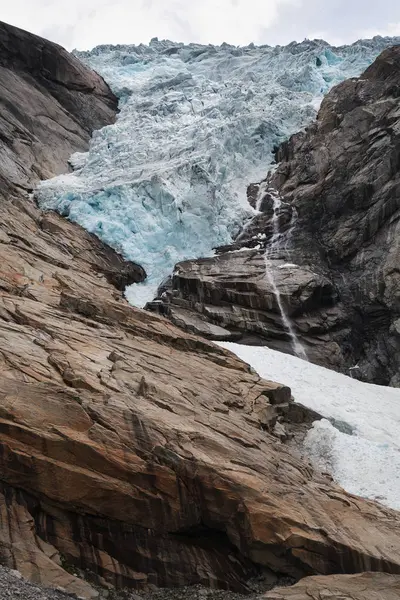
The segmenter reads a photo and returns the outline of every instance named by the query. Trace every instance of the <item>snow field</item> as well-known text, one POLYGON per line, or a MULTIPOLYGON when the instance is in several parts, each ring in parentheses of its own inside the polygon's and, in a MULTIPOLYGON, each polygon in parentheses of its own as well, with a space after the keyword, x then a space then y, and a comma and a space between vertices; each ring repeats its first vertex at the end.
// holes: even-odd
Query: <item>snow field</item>
POLYGON ((218 341, 219 346, 224 347, 252 366, 261 377, 287 385, 291 388, 295 400, 322 415, 325 419, 315 422, 307 435, 304 446, 307 454, 315 466, 331 474, 340 485, 349 492, 367 498, 377 500, 393 509, 400 510, 400 389, 374 385, 360 382, 347 376, 264 347, 253 347, 218 341))

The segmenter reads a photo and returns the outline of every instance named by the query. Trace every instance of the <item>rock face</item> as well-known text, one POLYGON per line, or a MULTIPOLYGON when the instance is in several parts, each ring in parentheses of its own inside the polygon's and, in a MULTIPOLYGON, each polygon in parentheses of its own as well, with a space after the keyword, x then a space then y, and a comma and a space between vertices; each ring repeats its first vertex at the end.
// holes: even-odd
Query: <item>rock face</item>
POLYGON ((0 173, 1 193, 13 193, 17 190, 28 190, 34 186, 39 178, 43 179, 65 172, 68 159, 72 152, 86 150, 91 132, 114 121, 117 108, 117 100, 101 77, 88 69, 60 46, 11 26, 0 22, 0 173))
POLYGON ((338 576, 324 577, 311 577, 305 579, 293 587, 274 591, 266 594, 265 598, 269 600, 372 600, 398 600, 400 597, 400 577, 385 574, 367 573, 359 575, 338 576))
POLYGON ((265 344, 292 353, 291 341, 283 324, 274 289, 266 273, 266 265, 272 274, 284 308, 310 360, 326 366, 346 371, 357 364, 354 375, 375 383, 400 385, 400 254, 399 205, 400 107, 399 100, 400 46, 384 51, 360 78, 347 81, 333 89, 323 101, 316 123, 281 146, 277 152, 278 169, 265 181, 248 189, 249 202, 254 206, 257 199, 261 210, 231 247, 218 249, 215 258, 180 263, 176 268, 168 289, 150 308, 166 314, 177 324, 203 333, 214 339, 234 339, 265 344), (277 190, 282 203, 275 217, 282 238, 267 262, 264 258, 264 248, 269 246, 274 233, 273 205, 277 190), (216 325, 224 331, 211 329, 208 324, 216 325))
POLYGON ((298 578, 311 573, 354 572, 367 569, 400 573, 400 522, 398 514, 347 494, 316 474, 270 434, 278 415, 286 412, 291 392, 287 388, 258 379, 247 366, 225 351, 180 331, 161 318, 135 310, 113 298, 109 284, 88 273, 85 286, 64 285, 55 304, 56 290, 42 290, 42 300, 2 293, 0 308, 1 367, 0 462, 3 495, 0 540, 1 560, 31 578, 48 583, 55 582, 74 592, 82 583, 62 573, 59 565, 67 564, 91 571, 97 582, 122 586, 173 586, 199 582, 208 585, 245 591, 245 580, 260 566, 298 578))
MULTIPOLYGON (((400 521, 399 514, 348 494, 314 471, 281 442, 282 422, 290 416, 290 390, 285 386, 260 379, 248 366, 226 351, 177 328, 164 318, 129 307, 118 290, 126 283, 140 279, 145 274, 77 226, 52 213, 42 214, 22 190, 50 169, 50 157, 29 172, 23 149, 11 149, 26 170, 16 182, 11 162, 10 173, 4 165, 0 221, 0 561, 38 583, 57 585, 90 599, 98 594, 93 587, 73 574, 84 573, 95 583, 119 587, 174 586, 197 583, 245 592, 247 578, 262 569, 296 578, 314 574, 349 573, 368 570, 400 573, 400 521)), ((68 101, 82 101, 82 81, 97 81, 104 93, 100 98, 95 87, 84 95, 91 118, 81 130, 109 121, 112 96, 93 74, 77 65, 79 85, 68 79, 68 101)), ((73 143, 59 128, 45 134, 60 156, 67 155, 73 143)), ((55 69, 61 60, 65 72, 76 62, 57 47, 51 45, 55 69)), ((25 50, 48 43, 6 27, 9 35, 23 36, 25 50)), ((43 87, 43 102, 48 102, 55 76, 49 66, 49 89, 43 87)), ((9 152, 8 141, 1 139, 2 154, 9 152)), ((27 81, 41 77, 33 67, 27 81)), ((33 83, 32 111, 38 101, 33 83)), ((56 171, 61 165, 58 158, 52 168, 56 171)))
MULTIPOLYGON (((274 288, 266 275, 265 248, 219 253, 216 257, 182 262, 176 266, 170 285, 159 299, 147 305, 150 309, 168 316, 177 326, 215 340, 235 341, 261 345, 267 341, 269 346, 275 349, 292 353, 291 339, 283 324, 274 288)), ((331 367, 341 366, 341 352, 337 342, 331 340, 327 333, 345 313, 341 306, 334 306, 332 299, 336 294, 334 286, 324 273, 317 272, 307 265, 303 267, 289 263, 283 257, 267 261, 273 273, 275 283, 280 291, 280 298, 290 319, 298 324, 297 332, 310 360, 331 367), (301 325, 308 335, 301 335, 298 330, 301 325), (318 306, 318 311, 312 310, 318 306)))

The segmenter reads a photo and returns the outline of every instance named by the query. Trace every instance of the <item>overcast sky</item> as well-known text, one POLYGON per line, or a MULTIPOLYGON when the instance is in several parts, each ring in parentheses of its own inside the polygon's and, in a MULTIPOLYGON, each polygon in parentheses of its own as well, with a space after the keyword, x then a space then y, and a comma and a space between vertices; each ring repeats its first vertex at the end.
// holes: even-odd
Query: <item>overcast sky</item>
POLYGON ((300 42, 305 38, 321 37, 334 44, 349 43, 361 38, 376 35, 400 35, 400 0, 0 0, 0 19, 38 34, 57 42, 68 48, 89 49, 98 44, 107 43, 146 43, 154 36, 185 42, 220 43, 224 41, 238 45, 251 43, 285 44, 295 39, 300 42))

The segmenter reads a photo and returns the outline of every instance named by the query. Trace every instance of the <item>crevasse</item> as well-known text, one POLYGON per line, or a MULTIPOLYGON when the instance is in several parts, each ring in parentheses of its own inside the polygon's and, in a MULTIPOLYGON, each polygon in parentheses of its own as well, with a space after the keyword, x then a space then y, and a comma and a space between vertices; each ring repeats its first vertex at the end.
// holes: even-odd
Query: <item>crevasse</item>
POLYGON ((212 254, 213 247, 229 242, 252 212, 246 201, 246 188, 249 183, 262 180, 272 162, 274 146, 313 120, 324 94, 335 84, 346 78, 359 75, 383 49, 400 39, 375 38, 335 49, 321 40, 293 43, 285 47, 249 46, 240 48, 224 44, 218 47, 194 44, 186 45, 154 39, 148 46, 100 46, 89 52, 79 53, 79 57, 103 76, 120 99, 120 111, 116 123, 94 133, 88 154, 76 154, 70 159, 75 172, 43 182, 35 194, 42 208, 55 209, 97 235, 128 258, 141 264, 147 270, 147 281, 127 289, 127 298, 139 307, 153 297, 157 287, 179 261, 212 254))

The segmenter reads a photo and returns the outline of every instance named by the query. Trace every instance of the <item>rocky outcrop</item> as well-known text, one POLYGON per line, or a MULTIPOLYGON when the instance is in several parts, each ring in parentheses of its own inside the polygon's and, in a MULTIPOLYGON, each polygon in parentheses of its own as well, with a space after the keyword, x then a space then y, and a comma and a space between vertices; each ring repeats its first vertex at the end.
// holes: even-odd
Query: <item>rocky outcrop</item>
POLYGON ((234 339, 252 343, 265 343, 276 349, 293 352, 291 341, 281 316, 271 278, 266 275, 266 266, 272 275, 284 308, 311 361, 347 372, 351 367, 354 376, 380 384, 400 385, 400 310, 399 189, 400 115, 398 83, 400 74, 400 46, 385 51, 359 79, 351 79, 333 89, 323 101, 317 121, 305 131, 294 136, 277 150, 278 168, 266 181, 249 187, 249 202, 253 204, 258 200, 261 211, 245 229, 232 246, 218 249, 215 257, 177 264, 170 284, 150 307, 168 316, 179 325, 215 339, 234 339), (282 240, 265 262, 263 253, 273 237, 273 205, 277 190, 281 198, 281 206, 277 214, 282 240), (209 324, 223 329, 212 329, 209 324))
POLYGON ((40 300, 39 284, 43 283, 48 291, 66 286, 69 275, 84 280, 88 272, 101 274, 120 291, 130 284, 145 279, 145 272, 141 267, 126 261, 96 238, 52 213, 42 213, 26 195, 39 180, 66 171, 68 158, 73 151, 86 150, 92 131, 114 121, 117 107, 117 100, 101 77, 87 68, 58 45, 0 22, 0 187, 1 209, 0 242, 0 290, 40 300), (64 282, 57 279, 63 272, 67 278, 64 282))
MULTIPOLYGON (((400 573, 400 520, 397 513, 350 495, 319 474, 282 443, 282 424, 290 415, 290 388, 260 379, 245 363, 213 344, 180 330, 164 318, 128 306, 118 289, 144 275, 138 266, 130 264, 81 228, 52 213, 41 213, 23 191, 41 174, 62 166, 58 158, 52 167, 45 157, 44 164, 21 176, 18 183, 4 165, 0 223, 0 561, 38 583, 58 586, 87 598, 97 596, 95 588, 78 574, 97 584, 120 587, 177 586, 197 583, 245 592, 247 578, 263 569, 277 577, 284 573, 296 579, 311 574, 349 573, 367 570, 400 573)), ((111 118, 108 104, 114 100, 107 90, 103 106, 95 88, 84 96, 93 119, 100 101, 99 125, 111 118)), ((72 141, 58 128, 46 136, 61 157, 71 150, 72 141)), ((70 102, 75 94, 81 101, 82 86, 68 80, 70 102)), ((10 29, 10 35, 18 34, 33 45, 48 44, 10 29)), ((99 79, 79 66, 82 79, 99 79)), ((43 94, 45 103, 52 94, 52 82, 43 94)), ((58 47, 53 46, 53 65, 58 65, 58 47)), ((27 81, 39 77, 33 67, 27 81)), ((8 152, 8 141, 2 141, 2 152, 8 152)), ((61 64, 70 58, 61 52, 61 64)), ((33 90, 31 104, 39 102, 33 90)))
MULTIPOLYGON (((268 344, 272 349, 293 353, 290 336, 283 324, 275 291, 266 273, 265 249, 244 249, 239 251, 222 252, 214 257, 182 262, 177 265, 169 285, 165 286, 160 298, 148 304, 147 308, 169 317, 177 326, 215 340, 236 341, 249 344, 268 344)), ((345 312, 342 306, 334 304, 333 299, 336 295, 335 287, 325 274, 315 271, 309 266, 300 267, 291 263, 283 256, 267 262, 273 272, 274 282, 280 291, 280 298, 290 319, 298 325, 297 332, 310 360, 334 368, 342 365, 342 357, 338 343, 329 337, 329 330, 344 318, 345 312)))
POLYGON ((293 587, 274 591, 266 594, 265 598, 269 600, 321 600, 325 599, 334 600, 398 600, 400 597, 400 577, 385 574, 367 573, 359 575, 338 576, 324 577, 311 577, 305 579, 293 587))

